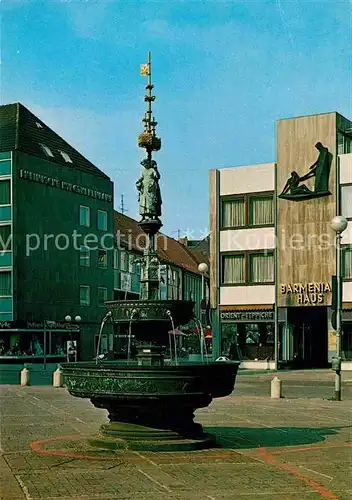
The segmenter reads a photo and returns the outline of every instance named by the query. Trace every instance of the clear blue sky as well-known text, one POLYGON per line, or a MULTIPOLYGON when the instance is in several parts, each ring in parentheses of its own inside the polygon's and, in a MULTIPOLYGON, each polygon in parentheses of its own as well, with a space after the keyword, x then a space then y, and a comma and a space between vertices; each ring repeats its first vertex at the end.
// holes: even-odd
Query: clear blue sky
POLYGON ((143 151, 136 146, 136 138, 142 130, 141 119, 146 108, 143 100, 145 79, 139 76, 139 65, 146 61, 147 50, 152 50, 156 99, 154 111, 164 148, 155 155, 162 177, 164 230, 175 237, 178 229, 195 237, 204 236, 208 227, 208 169, 275 161, 275 121, 280 118, 332 111, 338 111, 351 118, 351 3, 347 0, 309 1, 281 0, 273 1, 165 1, 116 0, 30 1, 2 0, 1 50, 1 102, 6 103, 20 101, 111 177, 115 184, 115 205, 118 209, 122 192, 129 216, 138 217, 135 182, 139 175, 143 151))

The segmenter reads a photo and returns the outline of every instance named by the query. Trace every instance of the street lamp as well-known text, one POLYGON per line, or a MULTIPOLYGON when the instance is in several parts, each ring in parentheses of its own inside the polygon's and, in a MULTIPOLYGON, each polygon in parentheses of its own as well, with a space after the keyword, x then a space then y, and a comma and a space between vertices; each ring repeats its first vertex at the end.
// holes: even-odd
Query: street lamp
POLYGON ((336 358, 333 363, 333 367, 335 370, 335 401, 341 401, 341 323, 342 301, 341 272, 341 246, 342 232, 348 227, 348 222, 346 218, 340 215, 336 215, 331 221, 330 225, 332 229, 336 234, 336 289, 337 287, 336 306, 336 358))
MULTIPOLYGON (((202 283, 201 304, 202 312, 201 310, 202 318, 204 320, 205 312, 203 309, 205 308, 205 275, 208 271, 208 267, 207 263, 203 262, 198 265, 198 271, 201 273, 202 277, 202 283)), ((204 341, 205 343, 204 334, 203 326, 204 321, 202 321, 201 324, 201 356, 202 362, 204 359, 204 341)))
MULTIPOLYGON (((65 317, 65 321, 67 322, 71 322, 72 321, 72 317, 70 315, 66 315, 65 317)), ((76 315, 74 319, 76 322, 80 322, 82 318, 80 317, 82 316, 76 315)))
MULTIPOLYGON (((74 318, 74 321, 79 323, 81 320, 82 319, 80 315, 76 315, 74 318)), ((71 314, 70 316, 69 314, 65 316, 65 321, 67 322, 71 322, 72 320, 71 314)), ((69 363, 69 350, 67 347, 67 360, 69 363)), ((77 362, 77 350, 75 350, 75 359, 77 362)))

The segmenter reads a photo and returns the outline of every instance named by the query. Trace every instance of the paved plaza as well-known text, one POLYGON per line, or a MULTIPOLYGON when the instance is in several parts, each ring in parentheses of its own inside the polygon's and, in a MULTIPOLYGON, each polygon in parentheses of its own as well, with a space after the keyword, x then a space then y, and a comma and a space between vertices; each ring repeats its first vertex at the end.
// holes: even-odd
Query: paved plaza
POLYGON ((107 418, 107 411, 97 409, 87 400, 70 397, 65 388, 56 389, 49 386, 22 387, 15 385, 1 385, 1 458, 2 500, 43 500, 182 499, 257 499, 299 500, 323 498, 345 500, 352 498, 351 469, 351 422, 352 374, 344 373, 343 401, 336 402, 328 400, 333 391, 333 372, 327 371, 283 372, 279 375, 283 382, 283 400, 273 400, 269 398, 271 374, 240 374, 233 395, 214 401, 209 408, 197 411, 196 416, 208 431, 216 435, 221 446, 213 450, 176 453, 146 453, 125 451, 111 452, 90 448, 85 438, 97 434, 99 427, 107 418))

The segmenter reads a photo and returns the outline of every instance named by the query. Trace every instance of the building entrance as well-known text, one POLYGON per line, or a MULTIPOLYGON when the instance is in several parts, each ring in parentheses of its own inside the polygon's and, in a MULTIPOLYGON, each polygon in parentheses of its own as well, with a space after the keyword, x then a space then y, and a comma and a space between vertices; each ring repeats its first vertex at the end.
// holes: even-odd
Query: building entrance
POLYGON ((328 366, 328 360, 327 307, 295 307, 288 309, 288 322, 292 325, 293 339, 293 359, 294 363, 297 367, 312 368, 320 368, 328 366))

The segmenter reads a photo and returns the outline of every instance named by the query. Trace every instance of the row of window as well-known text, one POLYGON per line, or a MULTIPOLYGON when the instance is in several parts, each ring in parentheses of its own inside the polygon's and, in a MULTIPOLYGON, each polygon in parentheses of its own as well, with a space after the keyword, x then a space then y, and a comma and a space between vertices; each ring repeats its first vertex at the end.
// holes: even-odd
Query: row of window
MULTIPOLYGON (((253 227, 264 226, 274 226, 274 200, 273 195, 242 195, 244 196, 226 197, 222 198, 221 205, 221 229, 253 227)), ((352 185, 341 186, 341 212, 347 219, 352 219, 352 185)))
POLYGON ((265 226, 270 226, 274 225, 274 201, 273 194, 267 195, 247 195, 223 198, 221 204, 221 228, 223 229, 265 226))
MULTIPOLYGON (((222 255, 222 284, 244 284, 267 283, 274 283, 274 257, 273 253, 269 252, 254 253, 250 252, 245 252, 228 255, 222 255)), ((342 274, 344 279, 352 279, 352 246, 347 246, 342 248, 342 274)))
MULTIPOLYGON (((91 304, 91 287, 88 285, 80 285, 80 305, 83 306, 90 306, 91 304)), ((106 302, 108 299, 108 289, 105 287, 98 287, 98 302, 99 306, 104 306, 106 302)))
MULTIPOLYGON (((91 225, 91 208, 87 206, 83 205, 80 205, 80 209, 79 220, 80 225, 86 227, 90 227, 91 225)), ((106 211, 98 209, 97 214, 97 227, 98 229, 103 231, 107 231, 107 225, 108 227, 107 221, 108 221, 107 217, 108 215, 106 211)))
MULTIPOLYGON (((81 268, 82 267, 90 267, 91 263, 91 251, 89 247, 81 246, 80 249, 79 260, 81 268)), ((98 249, 97 260, 97 267, 101 269, 107 269, 108 265, 108 254, 107 250, 103 249, 98 249)))

